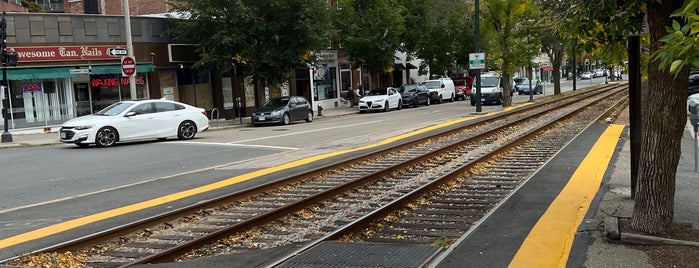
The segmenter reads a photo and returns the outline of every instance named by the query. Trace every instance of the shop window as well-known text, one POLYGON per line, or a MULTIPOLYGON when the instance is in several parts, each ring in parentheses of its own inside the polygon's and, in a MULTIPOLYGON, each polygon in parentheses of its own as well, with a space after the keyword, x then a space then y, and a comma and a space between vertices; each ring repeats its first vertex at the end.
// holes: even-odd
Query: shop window
POLYGON ((326 65, 317 66, 317 67, 314 71, 313 77, 315 85, 314 100, 321 100, 334 99, 338 97, 336 85, 336 67, 329 67, 326 65))

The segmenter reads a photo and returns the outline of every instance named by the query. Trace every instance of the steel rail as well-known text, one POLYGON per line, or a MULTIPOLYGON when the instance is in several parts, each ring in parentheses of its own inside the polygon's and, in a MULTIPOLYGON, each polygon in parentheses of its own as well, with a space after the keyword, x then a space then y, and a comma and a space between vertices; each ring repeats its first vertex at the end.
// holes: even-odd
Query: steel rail
MULTIPOLYGON (((391 166, 379 171, 364 176, 360 178, 313 195, 257 216, 250 219, 187 242, 179 244, 176 246, 150 255, 130 263, 121 267, 126 267, 138 264, 153 263, 160 263, 170 261, 196 248, 201 247, 212 242, 229 236, 232 234, 246 231, 253 227, 262 225, 318 203, 360 186, 365 185, 380 178, 395 172, 415 165, 421 163, 466 144, 470 144, 485 137, 499 133, 511 127, 521 123, 518 121, 503 125, 480 134, 476 136, 461 140, 441 148, 391 166)), ((550 112, 555 109, 559 109, 566 106, 555 106, 550 109, 531 114, 530 117, 542 116, 550 112)), ((490 154, 497 153, 515 146, 518 143, 512 142, 490 154)), ((612 91, 608 90, 601 95, 607 96, 614 94, 618 91, 612 91)), ((587 107, 596 103, 592 102, 585 107, 587 107)), ((534 134, 527 133, 526 137, 534 134)), ((467 165, 470 169, 473 165, 467 165)))
MULTIPOLYGON (((394 212, 400 210, 418 198, 436 190, 460 177, 480 163, 486 162, 508 151, 533 138, 542 132, 552 128, 556 125, 558 120, 565 120, 574 116, 589 107, 596 105, 595 101, 583 107, 568 113, 558 119, 547 124, 539 128, 531 130, 515 140, 511 141, 499 148, 484 155, 457 169, 453 170, 446 174, 394 200, 388 204, 373 211, 352 222, 347 224, 341 228, 314 241, 307 243, 302 247, 294 251, 276 259, 272 262, 265 265, 267 267, 272 267, 277 266, 299 255, 323 242, 333 240, 337 240, 359 230, 363 230, 365 226, 394 212)), ((627 97, 623 100, 618 102, 601 115, 591 122, 591 124, 610 114, 621 105, 626 103, 627 97)), ((513 191, 495 206, 503 203, 516 191, 513 191)))

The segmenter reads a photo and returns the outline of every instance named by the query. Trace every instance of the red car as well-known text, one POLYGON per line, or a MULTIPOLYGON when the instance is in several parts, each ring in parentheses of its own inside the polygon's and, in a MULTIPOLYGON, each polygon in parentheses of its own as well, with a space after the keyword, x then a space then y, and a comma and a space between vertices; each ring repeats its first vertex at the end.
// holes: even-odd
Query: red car
POLYGON ((471 95, 471 91, 473 82, 473 78, 471 77, 457 77, 452 79, 454 82, 456 93, 455 99, 460 100, 464 100, 471 95))

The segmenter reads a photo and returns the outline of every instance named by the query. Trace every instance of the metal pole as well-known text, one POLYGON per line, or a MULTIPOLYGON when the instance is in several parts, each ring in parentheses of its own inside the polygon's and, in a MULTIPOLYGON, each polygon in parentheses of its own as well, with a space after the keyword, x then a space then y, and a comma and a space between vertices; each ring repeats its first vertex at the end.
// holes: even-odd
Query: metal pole
POLYGON ((573 84, 572 90, 575 91, 576 89, 576 79, 577 73, 576 66, 577 68, 576 57, 576 48, 577 40, 574 40, 572 48, 572 75, 573 81, 572 86, 573 84))
MULTIPOLYGON (((531 60, 529 51, 527 51, 528 68, 527 72, 529 87, 529 102, 533 102, 533 94, 534 90, 532 87, 532 73, 531 60)), ((529 29, 527 26, 526 30, 527 34, 527 44, 529 44, 529 29)))
POLYGON ((2 28, 3 38, 0 42, 2 42, 2 48, 0 58, 2 58, 2 76, 3 74, 2 85, 3 93, 0 97, 2 101, 2 113, 4 125, 4 130, 1 136, 1 143, 7 143, 12 142, 12 136, 8 129, 10 113, 9 96, 10 96, 9 91, 6 69, 7 64, 6 59, 6 42, 5 38, 6 28, 6 13, 7 12, 3 11, 1 21, 2 19, 2 28))
POLYGON ((640 59, 640 36, 628 36, 628 43, 629 75, 629 96, 630 138, 630 160, 631 176, 630 180, 631 193, 631 197, 634 198, 636 190, 636 186, 639 174, 640 158, 642 133, 641 132, 642 127, 641 108, 641 92, 640 88, 641 84, 640 59))
MULTIPOLYGON (((697 172, 699 172, 699 128, 698 126, 694 126, 694 138, 695 144, 694 148, 695 158, 695 167, 694 171, 697 172)), ((699 107, 697 108, 698 110, 699 108, 699 107)))
MULTIPOLYGON (((128 0, 123 0, 124 9, 125 23, 125 28, 127 47, 128 56, 134 57, 134 53, 133 46, 131 29, 130 16, 129 4, 128 0)), ((138 99, 136 87, 135 77, 137 73, 135 71, 134 75, 129 76, 129 81, 131 100, 135 100, 138 99)))
MULTIPOLYGON (((480 52, 480 42, 479 19, 479 0, 475 0, 475 38, 475 52, 480 52)), ((480 69, 476 69, 476 95, 475 93, 476 101, 476 112, 482 112, 481 99, 481 80, 480 69)))

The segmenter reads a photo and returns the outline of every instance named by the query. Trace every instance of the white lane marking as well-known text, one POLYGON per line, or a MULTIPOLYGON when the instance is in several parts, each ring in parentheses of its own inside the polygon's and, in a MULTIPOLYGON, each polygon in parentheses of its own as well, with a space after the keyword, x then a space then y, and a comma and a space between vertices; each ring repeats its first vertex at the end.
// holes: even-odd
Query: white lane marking
POLYGON ((178 141, 173 143, 184 144, 206 145, 222 146, 239 147, 265 148, 273 149, 290 150, 297 150, 301 148, 291 147, 276 146, 264 145, 251 145, 247 144, 227 143, 207 142, 185 141, 178 141))
POLYGON ((252 139, 231 142, 228 144, 238 144, 246 142, 263 140, 265 139, 269 139, 289 136, 309 133, 323 131, 327 130, 343 128, 352 127, 368 124, 378 123, 384 121, 382 120, 375 120, 377 121, 372 121, 364 122, 356 124, 338 126, 334 127, 320 128, 321 129, 303 131, 273 136, 268 136, 252 139))

